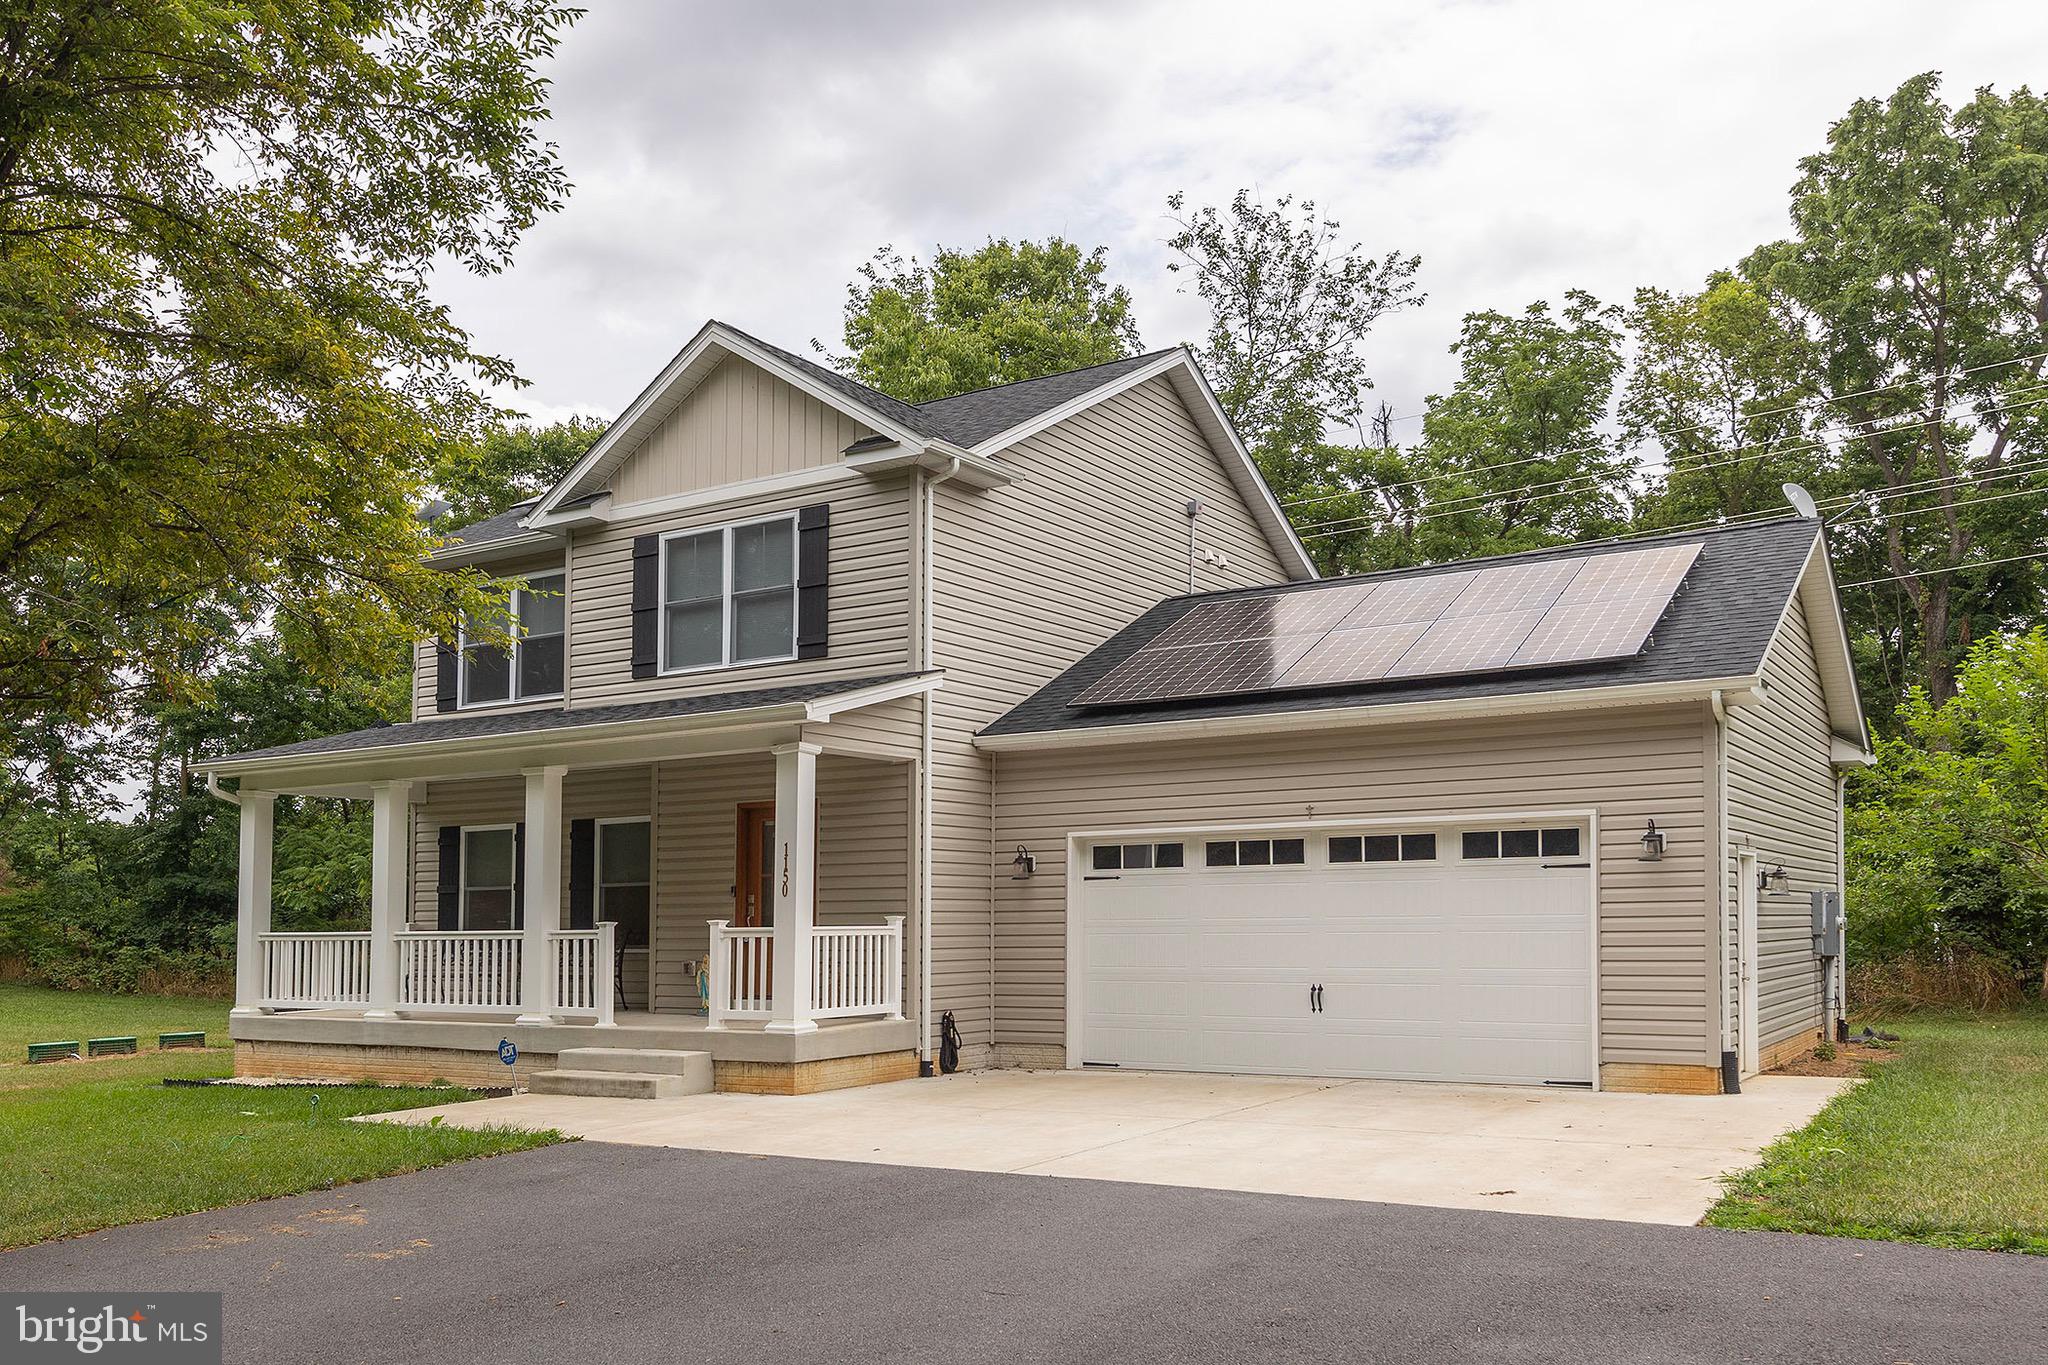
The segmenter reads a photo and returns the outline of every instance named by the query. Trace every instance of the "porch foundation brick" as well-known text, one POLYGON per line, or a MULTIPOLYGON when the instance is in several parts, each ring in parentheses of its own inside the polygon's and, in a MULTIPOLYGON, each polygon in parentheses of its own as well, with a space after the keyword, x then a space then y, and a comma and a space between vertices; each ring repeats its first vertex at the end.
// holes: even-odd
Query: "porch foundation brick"
POLYGON ((993 1049, 992 1066, 1001 1069, 1036 1070, 1060 1070, 1066 1068, 1066 1049, 1060 1044, 1037 1044, 997 1043, 993 1049))
POLYGON ((1684 1064, 1604 1063, 1600 1070, 1601 1089, 1609 1092, 1708 1095, 1721 1095, 1721 1075, 1718 1067, 1684 1064))
POLYGON ((915 1050, 891 1052, 789 1063, 734 1060, 719 1060, 714 1063, 714 1083, 716 1091, 772 1095, 802 1095, 916 1078, 919 1062, 915 1050))
MULTIPOLYGON (((511 1085, 514 1069, 506 1067, 493 1052, 461 1050, 243 1040, 235 1043, 235 1074, 239 1076, 364 1081, 380 1084, 422 1085, 442 1081, 472 1089, 499 1089, 511 1085)), ((555 1055, 521 1052, 516 1070, 522 1085, 535 1073, 556 1068, 555 1055)))

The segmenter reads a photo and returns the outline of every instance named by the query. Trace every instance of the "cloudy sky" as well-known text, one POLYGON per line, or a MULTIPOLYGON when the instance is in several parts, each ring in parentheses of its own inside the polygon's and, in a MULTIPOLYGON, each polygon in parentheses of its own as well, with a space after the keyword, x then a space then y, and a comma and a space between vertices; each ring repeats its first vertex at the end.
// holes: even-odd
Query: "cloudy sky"
POLYGON ((1916 70, 1942 70, 1950 97, 2048 79, 2048 6, 2014 0, 1835 4, 1261 3, 774 3, 587 0, 592 12, 566 37, 552 69, 555 137, 576 187, 565 209, 529 234, 513 271, 484 280, 444 276, 441 293, 485 347, 510 357, 533 385, 509 401, 535 415, 615 414, 707 317, 720 317, 794 349, 836 340, 846 281, 879 244, 910 250, 1052 234, 1108 249, 1112 275, 1131 290, 1147 346, 1200 340, 1204 313, 1166 271, 1166 195, 1222 204, 1238 186, 1313 199, 1370 252, 1420 253, 1428 304, 1377 331, 1370 354, 1380 394, 1406 415, 1456 373, 1445 351, 1467 309, 1515 308, 1576 286, 1620 302, 1640 283, 1684 288, 1780 232, 1795 166, 1855 97, 1887 93, 1916 70))

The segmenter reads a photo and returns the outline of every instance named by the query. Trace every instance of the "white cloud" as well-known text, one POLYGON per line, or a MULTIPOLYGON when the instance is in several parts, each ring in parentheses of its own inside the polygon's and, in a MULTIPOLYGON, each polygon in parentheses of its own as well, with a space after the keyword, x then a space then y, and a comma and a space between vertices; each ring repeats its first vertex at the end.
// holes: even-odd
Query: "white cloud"
POLYGON ((1780 232, 1795 165, 1855 97, 1886 93, 1919 69, 1943 69, 1951 98, 2029 80, 2028 56, 2048 49, 2048 11, 1980 0, 1839 7, 1782 5, 1222 3, 681 5, 606 0, 566 37, 554 68, 554 127, 576 189, 565 210, 531 232, 512 271, 486 280, 445 277, 442 292, 483 346, 509 356, 534 385, 509 400, 534 413, 617 411, 706 317, 718 315, 792 348, 835 341, 846 280, 880 243, 909 250, 1055 232, 1108 249, 1151 345, 1199 338, 1204 313, 1165 270, 1166 194, 1219 204, 1241 185, 1314 199, 1370 251, 1420 252, 1429 304, 1382 326, 1371 347, 1381 395, 1408 413, 1455 374, 1445 350, 1467 309, 1514 308, 1577 286, 1619 302, 1639 283, 1686 287, 1780 232))

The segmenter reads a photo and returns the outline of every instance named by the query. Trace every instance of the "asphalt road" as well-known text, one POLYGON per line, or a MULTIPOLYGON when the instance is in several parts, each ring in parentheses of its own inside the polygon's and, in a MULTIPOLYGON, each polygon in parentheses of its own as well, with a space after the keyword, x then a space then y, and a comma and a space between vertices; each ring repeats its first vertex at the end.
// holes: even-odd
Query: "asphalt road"
POLYGON ((231 1361, 460 1363, 671 1362, 1151 1361, 1650 1362, 2012 1362, 2036 1358, 2048 1336, 2048 1260, 1860 1242, 886 1166, 803 1161, 578 1143, 0 1253, 0 1289, 224 1289, 231 1361))

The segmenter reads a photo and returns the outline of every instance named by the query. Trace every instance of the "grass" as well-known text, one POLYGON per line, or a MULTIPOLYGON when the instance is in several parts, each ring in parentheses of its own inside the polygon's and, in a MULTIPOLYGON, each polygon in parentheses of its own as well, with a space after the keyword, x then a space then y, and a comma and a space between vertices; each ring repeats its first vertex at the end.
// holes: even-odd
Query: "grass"
POLYGON ((442 1087, 399 1089, 347 1086, 313 1088, 165 1087, 163 1080, 229 1075, 232 1061, 225 1050, 153 1052, 155 1033, 204 1027, 212 1044, 226 1042, 224 1003, 159 997, 100 996, 0 985, 0 1180, 0 1249, 131 1222, 312 1190, 560 1141, 560 1134, 350 1123, 348 1117, 462 1100, 472 1092, 442 1087), (133 1033, 143 1038, 141 1055, 28 1067, 20 1062, 27 1042, 133 1033))
POLYGON ((1718 1227, 1766 1229, 2048 1255, 2048 1008, 1978 1017, 1912 1015, 1887 1026, 1904 1037, 1897 1058, 1869 1066, 1867 1079, 1830 1102, 1810 1124, 1766 1149, 1759 1166, 1735 1179, 1704 1221, 1718 1227))

